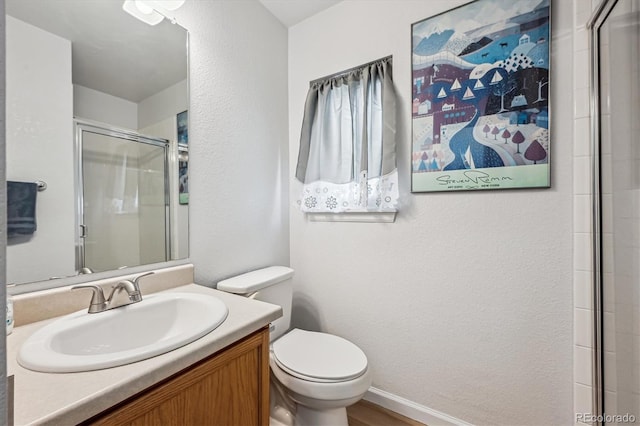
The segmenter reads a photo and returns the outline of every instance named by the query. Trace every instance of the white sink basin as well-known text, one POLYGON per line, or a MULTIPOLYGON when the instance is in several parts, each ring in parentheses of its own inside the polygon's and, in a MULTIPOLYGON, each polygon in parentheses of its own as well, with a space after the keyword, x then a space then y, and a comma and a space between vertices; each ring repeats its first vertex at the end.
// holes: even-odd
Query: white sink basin
POLYGON ((88 314, 85 310, 65 316, 41 328, 28 338, 19 350, 18 361, 23 367, 36 371, 60 373, 86 371, 114 367, 138 361, 162 354, 197 340, 218 327, 227 317, 228 309, 224 302, 213 296, 199 294, 166 292, 145 296, 141 302, 94 314, 88 314))

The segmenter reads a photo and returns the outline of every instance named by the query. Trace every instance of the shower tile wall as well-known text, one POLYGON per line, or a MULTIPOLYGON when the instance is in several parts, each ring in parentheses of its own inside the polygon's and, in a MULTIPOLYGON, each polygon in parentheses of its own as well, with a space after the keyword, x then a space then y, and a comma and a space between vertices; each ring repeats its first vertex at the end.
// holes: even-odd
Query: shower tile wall
POLYGON ((588 69, 590 65, 589 34, 586 24, 599 1, 574 0, 574 61, 573 66, 574 88, 574 259, 574 413, 593 413, 592 395, 593 309, 592 282, 592 266, 591 177, 590 114, 589 107, 590 85, 588 69))

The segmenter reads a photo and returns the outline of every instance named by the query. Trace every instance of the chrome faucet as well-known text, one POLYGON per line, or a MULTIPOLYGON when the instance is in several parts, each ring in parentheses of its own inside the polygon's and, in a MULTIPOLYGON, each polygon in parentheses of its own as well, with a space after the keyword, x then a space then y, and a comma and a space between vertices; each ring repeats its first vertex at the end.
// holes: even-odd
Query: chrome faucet
POLYGON ((122 280, 113 286, 108 299, 105 299, 103 289, 95 285, 80 285, 72 287, 71 290, 90 288, 93 292, 90 304, 88 309, 88 313, 96 313, 135 303, 142 301, 142 297, 138 282, 143 277, 154 274, 154 271, 139 275, 132 280, 122 280))

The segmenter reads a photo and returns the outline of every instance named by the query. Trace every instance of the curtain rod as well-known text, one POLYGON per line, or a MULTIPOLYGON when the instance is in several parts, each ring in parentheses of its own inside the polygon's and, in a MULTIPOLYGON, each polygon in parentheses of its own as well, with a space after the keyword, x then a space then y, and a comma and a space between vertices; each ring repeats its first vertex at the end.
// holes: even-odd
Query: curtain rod
POLYGON ((350 68, 349 69, 332 74, 310 81, 310 86, 318 82, 345 75, 351 72, 371 65, 375 63, 390 59, 392 59, 393 55, 389 55, 379 59, 363 64, 350 68))

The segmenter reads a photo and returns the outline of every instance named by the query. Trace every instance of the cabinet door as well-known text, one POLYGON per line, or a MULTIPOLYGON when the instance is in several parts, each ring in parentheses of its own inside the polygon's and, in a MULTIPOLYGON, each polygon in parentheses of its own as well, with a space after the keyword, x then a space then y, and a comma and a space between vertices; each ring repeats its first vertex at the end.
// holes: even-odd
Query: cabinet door
POLYGON ((178 426, 189 425, 206 425, 237 426, 269 425, 269 338, 268 329, 264 328, 226 349, 177 374, 152 388, 97 416, 85 423, 95 425, 130 425, 141 426, 174 425, 178 426))

